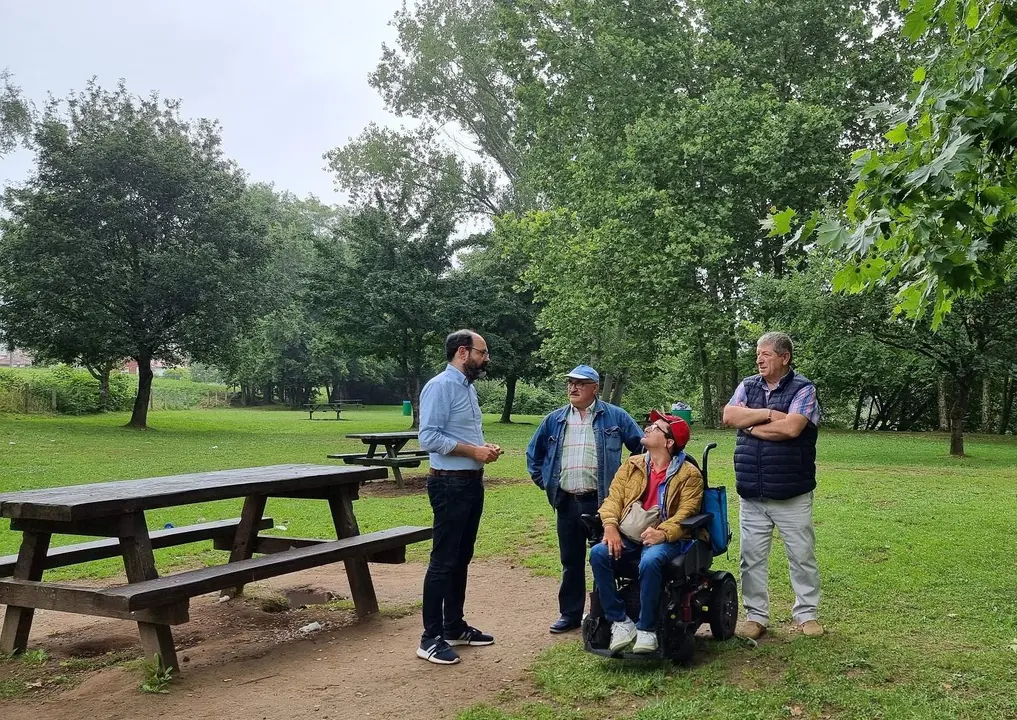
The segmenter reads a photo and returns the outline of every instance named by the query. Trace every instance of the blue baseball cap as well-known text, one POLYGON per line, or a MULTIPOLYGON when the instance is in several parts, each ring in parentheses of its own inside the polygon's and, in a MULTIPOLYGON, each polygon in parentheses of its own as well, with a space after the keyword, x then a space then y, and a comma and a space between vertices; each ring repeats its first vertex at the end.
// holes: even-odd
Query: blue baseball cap
POLYGON ((600 385, 600 377, 596 370, 587 365, 579 365, 566 375, 567 378, 589 380, 594 382, 600 385))

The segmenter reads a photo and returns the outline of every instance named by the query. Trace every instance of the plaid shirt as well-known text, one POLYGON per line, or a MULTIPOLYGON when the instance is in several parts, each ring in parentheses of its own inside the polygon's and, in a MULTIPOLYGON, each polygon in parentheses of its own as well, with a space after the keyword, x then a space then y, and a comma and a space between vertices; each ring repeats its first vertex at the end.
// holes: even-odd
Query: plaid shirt
MULTIPOLYGON (((821 417, 821 413, 817 398, 816 390, 814 384, 800 389, 794 396, 788 409, 788 414, 799 414, 805 416, 813 425, 818 427, 821 417)), ((737 388, 729 403, 734 406, 745 407, 747 402, 747 394, 743 383, 740 383, 737 388)), ((770 390, 768 386, 764 393, 768 402, 770 390)))
POLYGON ((580 493, 597 490, 597 468, 596 443, 593 428, 594 410, 596 401, 585 410, 585 419, 575 407, 570 409, 563 441, 563 451, 561 465, 560 486, 563 491, 573 493, 580 493))

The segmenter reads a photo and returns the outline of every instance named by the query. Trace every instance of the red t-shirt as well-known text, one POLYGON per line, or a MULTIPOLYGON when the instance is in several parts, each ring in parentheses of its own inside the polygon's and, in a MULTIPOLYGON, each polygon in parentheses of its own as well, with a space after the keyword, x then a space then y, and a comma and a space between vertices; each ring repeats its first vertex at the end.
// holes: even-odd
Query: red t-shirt
POLYGON ((664 468, 659 471, 650 467, 650 478, 648 483, 647 492, 643 499, 642 503, 644 510, 649 510, 658 505, 659 497, 659 488, 664 483, 666 476, 667 468, 664 468))

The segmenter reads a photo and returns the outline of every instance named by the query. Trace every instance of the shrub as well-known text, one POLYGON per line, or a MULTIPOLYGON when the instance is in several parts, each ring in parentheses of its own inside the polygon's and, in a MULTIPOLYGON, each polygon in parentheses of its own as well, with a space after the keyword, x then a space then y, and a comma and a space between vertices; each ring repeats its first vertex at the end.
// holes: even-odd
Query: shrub
MULTIPOLYGON (((545 388, 537 387, 527 383, 519 382, 516 386, 516 391, 513 410, 513 414, 544 415, 565 403, 564 395, 560 396, 545 388)), ((504 382, 500 380, 483 380, 476 383, 479 403, 483 412, 500 415, 503 410, 506 394, 506 388, 504 382)))
MULTIPOLYGON (((61 365, 45 369, 33 369, 28 371, 0 370, 0 411, 13 412, 40 412, 51 411, 67 414, 85 414, 103 411, 100 403, 99 382, 86 371, 61 365)), ((126 410, 132 406, 135 393, 135 380, 129 376, 115 373, 110 378, 107 410, 126 410)))

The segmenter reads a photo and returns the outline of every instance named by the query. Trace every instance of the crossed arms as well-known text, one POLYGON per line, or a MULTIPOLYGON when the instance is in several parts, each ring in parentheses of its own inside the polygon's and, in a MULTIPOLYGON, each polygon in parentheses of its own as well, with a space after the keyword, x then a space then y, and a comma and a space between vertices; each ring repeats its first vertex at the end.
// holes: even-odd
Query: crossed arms
POLYGON ((757 409, 728 404, 724 407, 723 418, 724 425, 744 430, 751 427, 750 434, 754 437, 766 440, 779 441, 797 438, 808 425, 808 420, 806 416, 796 413, 790 414, 765 408, 757 409), (768 415, 772 421, 767 422, 768 415))

